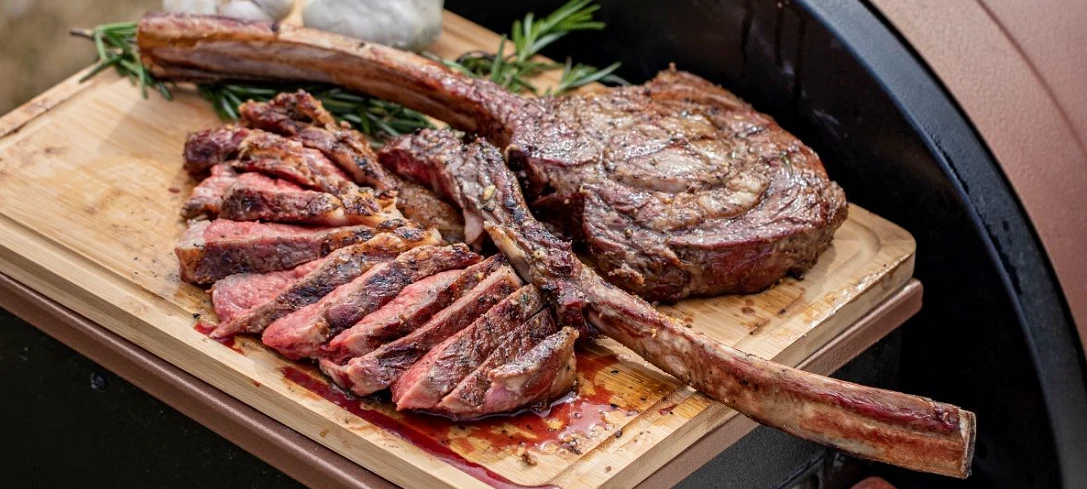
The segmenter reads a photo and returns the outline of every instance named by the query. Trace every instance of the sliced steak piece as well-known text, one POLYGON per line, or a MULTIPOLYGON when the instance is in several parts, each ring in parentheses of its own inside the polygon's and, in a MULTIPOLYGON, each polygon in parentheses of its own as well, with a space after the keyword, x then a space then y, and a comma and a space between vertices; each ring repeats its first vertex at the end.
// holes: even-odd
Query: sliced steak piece
POLYGON ((229 323, 253 308, 270 300, 287 287, 315 269, 327 260, 346 248, 341 248, 327 257, 307 262, 292 269, 258 274, 248 273, 232 275, 217 282, 212 286, 211 293, 212 303, 220 324, 229 323))
POLYGON ((403 217, 395 207, 395 199, 375 195, 372 189, 351 186, 343 188, 336 194, 319 191, 305 190, 293 184, 256 173, 244 173, 223 193, 220 216, 225 219, 250 221, 255 220, 337 226, 364 224, 374 226, 389 219, 403 217))
MULTIPOLYGON (((369 226, 358 226, 331 228, 312 228, 270 223, 244 222, 219 219, 214 221, 198 221, 190 223, 189 228, 175 247, 175 253, 179 260, 181 280, 201 284, 210 283, 237 273, 260 273, 288 269, 323 256, 337 249, 373 238, 376 229, 369 226)), ((379 228, 394 228, 407 223, 402 218, 382 224, 379 228)))
POLYGON ((395 381, 391 386, 392 397, 399 410, 432 408, 483 362, 499 346, 514 334, 526 334, 523 326, 528 319, 544 308, 544 302, 535 286, 527 285, 512 294, 489 310, 484 315, 431 350, 395 381))
POLYGON ((346 187, 355 185, 348 176, 319 151, 305 147, 302 143, 265 131, 232 126, 226 126, 191 133, 187 139, 184 152, 186 170, 195 176, 200 176, 212 166, 226 162, 236 169, 246 171, 257 171, 288 180, 306 188, 334 193, 346 187))
POLYGON ((555 97, 520 97, 490 81, 471 78, 421 56, 302 27, 239 22, 214 17, 147 14, 141 20, 138 38, 142 59, 155 75, 168 79, 257 77, 331 82, 415 109, 449 123, 453 128, 484 136, 508 156, 509 164, 524 176, 523 184, 534 208, 547 209, 550 223, 587 245, 588 254, 610 281, 652 300, 674 301, 687 296, 755 291, 776 283, 786 273, 801 274, 810 268, 847 215, 844 191, 829 179, 818 156, 797 138, 729 92, 701 78, 671 69, 644 84, 555 97))
POLYGON ((363 135, 351 129, 349 125, 337 123, 331 114, 311 95, 303 91, 293 93, 281 93, 269 102, 247 102, 239 107, 239 113, 243 124, 248 127, 264 130, 297 140, 307 147, 320 151, 349 175, 356 183, 369 185, 378 190, 396 189, 396 182, 380 164, 363 135))
POLYGON ((576 360, 574 350, 575 343, 578 337, 578 331, 574 328, 566 327, 546 338, 514 361, 490 371, 485 376, 490 382, 481 405, 474 411, 467 411, 459 416, 478 416, 509 411, 550 401, 562 397, 573 389, 576 381, 576 360))
POLYGON ((437 313, 451 304, 497 270, 509 264, 503 256, 495 255, 462 271, 450 271, 441 273, 407 287, 391 302, 333 338, 321 356, 341 365, 349 358, 365 355, 382 345, 397 339, 413 331, 424 324, 437 313))
MULTIPOLYGON (((467 376, 447 395, 436 405, 426 410, 433 412, 439 412, 455 418, 472 418, 495 412, 481 410, 491 381, 490 374, 492 370, 507 364, 522 356, 548 336, 557 332, 558 328, 549 310, 545 308, 520 326, 511 331, 482 364, 467 376)), ((531 403, 525 402, 510 407, 515 408, 531 403)))
POLYGON ((320 102, 307 93, 300 91, 295 93, 282 93, 270 102, 249 102, 241 106, 239 110, 244 125, 296 139, 306 146, 320 151, 354 178, 356 182, 368 184, 379 190, 395 189, 397 193, 396 205, 405 216, 427 227, 436 227, 449 243, 463 242, 463 222, 457 209, 440 199, 429 189, 391 174, 381 165, 363 136, 346 125, 337 123, 320 102))
MULTIPOLYGON (((374 266, 391 260, 403 252, 414 247, 439 244, 440 238, 434 230, 422 230, 413 226, 403 226, 392 231, 380 233, 365 242, 338 249, 323 259, 303 265, 305 273, 246 310, 228 320, 220 316, 220 324, 212 333, 212 337, 223 337, 241 333, 260 333, 273 322, 307 305, 315 303, 339 286, 345 284, 367 272, 374 266)), ((217 283, 213 290, 213 302, 218 310, 217 293, 232 296, 246 296, 252 294, 245 289, 253 285, 250 279, 227 283, 233 276, 217 283)), ((265 278, 263 274, 252 280, 278 282, 282 277, 265 278)), ((255 298, 245 302, 256 302, 255 298)))
POLYGON ((211 175, 198 184, 192 191, 190 195, 183 205, 182 214, 186 219, 192 219, 203 216, 213 220, 218 215, 222 202, 222 197, 228 188, 236 182, 238 175, 229 164, 219 164, 211 167, 211 175))
POLYGON ((389 387, 392 383, 436 345, 473 323, 478 318, 522 285, 515 271, 508 265, 502 265, 452 304, 436 314, 425 324, 402 338, 386 344, 365 355, 351 359, 342 366, 328 359, 320 359, 320 366, 336 383, 359 395, 367 395, 389 387))
POLYGON ((354 324, 390 301, 406 286, 438 272, 465 267, 479 262, 482 258, 463 244, 442 247, 428 246, 416 248, 403 253, 394 260, 377 266, 350 282, 339 287, 316 303, 308 315, 300 311, 277 320, 266 329, 262 337, 264 344, 276 349, 285 356, 293 359, 315 356, 322 345, 342 330, 354 324))

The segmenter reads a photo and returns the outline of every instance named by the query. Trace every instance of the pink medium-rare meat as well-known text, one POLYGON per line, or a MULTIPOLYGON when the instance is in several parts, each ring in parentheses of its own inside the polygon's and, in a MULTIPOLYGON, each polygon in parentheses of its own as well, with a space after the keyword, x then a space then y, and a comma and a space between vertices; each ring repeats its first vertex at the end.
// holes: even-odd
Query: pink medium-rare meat
POLYGON ((341 226, 362 224, 373 226, 390 219, 403 217, 395 207, 395 197, 376 196, 372 189, 347 185, 335 194, 329 192, 306 190, 286 181, 275 179, 256 173, 243 173, 223 194, 219 218, 250 221, 254 220, 322 225, 327 226, 341 226))
POLYGON ((156 76, 171 79, 273 78, 334 83, 404 105, 437 118, 464 132, 482 135, 508 155, 510 166, 525 176, 524 185, 533 207, 553 226, 586 245, 587 254, 609 281, 652 300, 672 301, 689 296, 756 291, 773 284, 787 274, 801 275, 812 266, 848 214, 844 191, 829 179, 818 156, 794 136, 729 92, 691 74, 668 69, 646 84, 554 97, 519 97, 488 80, 474 79, 418 55, 302 27, 254 23, 204 16, 148 14, 140 22, 138 41, 142 60, 156 76))
POLYGON ((471 251, 463 243, 443 247, 429 246, 419 247, 402 253, 392 261, 378 265, 350 282, 338 287, 315 304, 312 312, 304 314, 300 311, 277 320, 264 331, 262 341, 285 356, 293 359, 316 356, 321 346, 342 330, 354 324, 390 301, 406 286, 438 272, 466 267, 480 261, 482 257, 471 251))
POLYGON ((474 370, 500 345, 516 334, 526 334, 524 326, 530 318, 544 308, 544 302, 535 286, 526 285, 498 303, 469 326, 459 331, 431 350, 396 380, 391 386, 392 397, 399 410, 432 408, 474 370))
POLYGON ((383 345, 363 356, 352 358, 342 365, 325 358, 320 359, 320 368, 339 385, 359 395, 366 395, 387 388, 431 349, 451 336, 469 325, 503 299, 507 297, 522 285, 516 273, 508 264, 504 264, 448 307, 437 313, 426 323, 404 337, 383 345))
POLYGON ((237 174, 229 164, 219 164, 212 167, 210 176, 206 178, 194 187, 190 195, 183 204, 182 214, 187 220, 203 216, 212 219, 218 215, 222 202, 222 196, 226 191, 237 179, 237 174))
POLYGON ((220 324, 231 322, 253 308, 273 298, 284 289, 310 272, 336 253, 335 251, 327 257, 308 262, 289 270, 261 273, 243 273, 229 276, 215 283, 211 289, 212 303, 220 324))
MULTIPOLYGON (((495 413, 481 410, 491 381, 490 376, 491 371, 513 361, 530 350, 548 336, 557 332, 558 328, 549 310, 545 308, 506 336, 482 363, 455 386, 438 404, 426 410, 432 412, 438 412, 456 418, 472 418, 495 413)), ((517 403, 515 407, 527 405, 531 402, 517 403)))
POLYGON ((742 352, 714 340, 661 313, 641 299, 613 286, 579 261, 568 242, 559 240, 529 213, 516 178, 505 165, 498 150, 485 142, 475 141, 460 164, 433 169, 457 187, 458 201, 464 211, 479 217, 493 242, 525 278, 545 291, 561 325, 576 325, 611 337, 666 372, 757 421, 802 438, 833 446, 856 455, 912 469, 959 477, 969 475, 976 429, 974 414, 957 407, 916 396, 862 386, 785 367, 742 352))
POLYGON ((320 355, 341 362, 352 356, 362 355, 385 343, 397 339, 422 324, 434 314, 449 303, 438 299, 443 296, 447 297, 453 294, 447 292, 453 284, 466 271, 457 269, 438 273, 411 284, 406 287, 392 300, 335 337, 327 345, 323 346, 320 355), (343 348, 343 340, 338 343, 337 339, 349 334, 356 339, 351 343, 352 349, 343 348))
POLYGON ((535 345, 532 349, 513 361, 487 372, 486 377, 490 382, 486 389, 483 401, 474 413, 486 414, 505 412, 522 407, 542 403, 559 398, 572 390, 576 381, 576 361, 574 347, 579 334, 575 328, 565 327, 535 345))
POLYGON ((321 356, 339 364, 344 363, 347 359, 364 355, 385 344, 408 334, 424 324, 437 313, 467 293, 487 277, 508 263, 502 255, 495 255, 462 271, 447 271, 407 287, 392 301, 333 338, 321 356))
POLYGON ((191 133, 186 142, 184 152, 186 170, 194 176, 201 176, 212 166, 225 163, 238 170, 260 172, 287 180, 309 189, 336 193, 345 187, 355 185, 349 177, 318 150, 305 147, 302 143, 271 133, 259 130, 233 126, 225 126, 191 133))
POLYGON ((281 93, 269 102, 246 102, 239 107, 239 113, 243 125, 277 134, 297 140, 307 147, 318 150, 335 163, 358 183, 368 185, 379 190, 396 189, 396 181, 378 162, 373 152, 363 136, 345 123, 338 123, 319 101, 306 92, 299 91, 294 93, 281 93))
MULTIPOLYGON (((213 221, 198 221, 190 223, 189 228, 174 248, 179 262, 181 280, 201 284, 210 283, 237 273, 261 273, 288 269, 323 256, 337 249, 372 238, 376 229, 369 226, 357 226, 333 228, 310 228, 283 224, 233 221, 220 219, 213 221)), ((407 222, 401 219, 382 224, 379 229, 399 227, 407 222)))
MULTIPOLYGON (((265 300, 228 320, 220 317, 220 324, 212 333, 212 337, 224 337, 240 333, 260 333, 274 321, 295 311, 304 306, 315 303, 337 287, 353 280, 377 265, 391 260, 401 253, 415 247, 439 244, 440 238, 434 230, 423 230, 413 226, 402 226, 391 231, 379 233, 367 241, 338 249, 319 261, 303 275, 290 283, 265 300)), ((213 303, 216 299, 215 291, 229 296, 250 294, 244 289, 250 284, 229 282, 230 277, 216 284, 213 290, 213 303)))
POLYGON ((397 195, 396 205, 406 217, 426 227, 435 227, 449 243, 462 242, 464 234, 462 219, 457 209, 440 199, 429 189, 389 173, 378 161, 363 135, 343 124, 337 124, 331 114, 310 94, 300 91, 295 93, 281 93, 269 102, 249 102, 241 106, 239 110, 244 125, 299 140, 304 146, 321 151, 326 157, 335 162, 358 182, 368 184, 379 190, 395 190, 397 195))

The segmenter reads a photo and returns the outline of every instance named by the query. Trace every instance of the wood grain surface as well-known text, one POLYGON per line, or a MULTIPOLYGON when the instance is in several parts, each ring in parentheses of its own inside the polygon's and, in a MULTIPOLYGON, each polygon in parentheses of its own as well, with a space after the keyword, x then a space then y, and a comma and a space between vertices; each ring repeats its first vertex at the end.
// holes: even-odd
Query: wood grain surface
MULTIPOLYGON (((193 91, 179 88, 172 103, 153 94, 147 101, 125 80, 105 74, 84 85, 70 79, 0 119, 0 271, 393 482, 409 487, 557 486, 567 488, 623 487, 637 484, 710 430, 734 419, 736 413, 668 377, 613 342, 605 339, 578 351, 579 395, 542 416, 533 413, 457 425, 435 417, 398 413, 382 399, 353 399, 331 390, 311 367, 290 363, 251 338, 239 338, 230 345, 213 341, 196 330, 197 317, 214 320, 206 290, 179 282, 172 247, 186 226, 177 212, 194 183, 181 169, 181 150, 187 132, 219 124, 212 111, 193 91)), ((725 344, 794 366, 906 283, 913 273, 914 240, 903 229, 854 205, 848 220, 837 233, 833 245, 803 280, 788 279, 761 294, 689 300, 664 309, 725 344)), ((448 13, 443 34, 432 51, 444 57, 497 45, 495 34, 448 13)))

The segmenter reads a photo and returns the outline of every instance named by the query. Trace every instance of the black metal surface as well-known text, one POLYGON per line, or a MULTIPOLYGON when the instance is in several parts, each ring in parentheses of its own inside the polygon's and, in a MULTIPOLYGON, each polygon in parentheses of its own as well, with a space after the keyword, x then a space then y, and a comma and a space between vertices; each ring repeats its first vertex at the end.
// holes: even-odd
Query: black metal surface
MULTIPOLYGON (((1087 487, 1087 404, 1083 355, 1054 275, 1022 209, 992 157, 952 99, 902 40, 865 4, 856 0, 766 0, 700 1, 602 0, 601 16, 609 25, 604 33, 578 33, 552 46, 547 55, 601 65, 623 61, 622 76, 637 83, 672 63, 728 87, 772 116, 818 151, 851 200, 907 228, 918 241, 917 277, 926 285, 925 307, 904 329, 901 388, 976 410, 979 428, 974 477, 964 482, 892 471, 888 474, 907 487, 1087 487)), ((562 4, 563 0, 516 2, 449 0, 446 7, 501 33, 526 10, 544 13, 562 4)))
POLYGON ((0 308, 0 386, 5 398, 0 404, 0 453, 0 487, 15 489, 28 488, 166 488, 189 489, 198 487, 271 489, 302 488, 299 483, 38 330, 0 308))

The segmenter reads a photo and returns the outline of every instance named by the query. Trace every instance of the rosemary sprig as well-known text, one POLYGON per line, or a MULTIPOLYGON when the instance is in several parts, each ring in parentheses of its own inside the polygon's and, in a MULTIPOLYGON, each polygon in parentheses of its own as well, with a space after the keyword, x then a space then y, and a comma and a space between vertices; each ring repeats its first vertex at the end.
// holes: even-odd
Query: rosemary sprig
POLYGON ((597 81, 619 84, 628 84, 613 73, 621 66, 618 62, 603 69, 582 64, 572 65, 572 61, 568 59, 565 65, 534 60, 544 48, 572 32, 604 29, 604 23, 594 20, 594 14, 600 7, 591 0, 571 0, 545 17, 538 19, 531 12, 521 20, 516 20, 511 27, 511 34, 502 38, 495 53, 476 51, 466 53, 454 60, 444 60, 432 55, 428 56, 470 76, 489 79, 516 93, 526 92, 539 93, 538 88, 527 80, 548 71, 563 68, 562 82, 547 94, 560 94, 597 81), (512 53, 506 53, 507 41, 513 44, 512 53))
MULTIPOLYGON (((545 17, 538 19, 531 13, 513 23, 510 35, 502 37, 495 54, 478 51, 467 52, 453 61, 431 56, 439 61, 470 76, 490 79, 512 91, 539 93, 538 88, 527 80, 546 71, 563 69, 560 83, 547 94, 560 94, 596 82, 628 84, 614 74, 621 64, 615 63, 603 69, 581 64, 574 65, 570 59, 563 64, 535 60, 541 50, 571 32, 602 29, 605 25, 593 18, 599 7, 593 0, 571 0, 545 17), (512 52, 507 54, 507 43, 512 44, 512 52)), ((395 104, 327 85, 258 82, 254 83, 214 83, 197 85, 198 93, 209 102, 223 120, 238 120, 238 106, 248 100, 268 101, 280 93, 302 89, 314 95, 338 120, 346 121, 378 145, 383 140, 432 125, 424 115, 395 104)), ((133 22, 102 24, 91 30, 72 30, 72 34, 93 40, 97 54, 96 65, 79 81, 84 81, 112 67, 120 75, 128 78, 139 87, 143 97, 147 99, 148 87, 152 87, 168 100, 172 100, 171 85, 155 78, 141 62, 136 42, 137 24, 133 22)))
POLYGON ((247 100, 262 102, 270 100, 280 93, 292 92, 303 90, 317 98, 329 112, 339 120, 345 121, 370 138, 373 145, 380 146, 382 141, 423 128, 433 127, 428 118, 419 113, 389 102, 364 96, 334 86, 315 84, 259 83, 218 83, 198 85, 200 96, 209 101, 220 117, 225 120, 238 120, 237 108, 247 100))
MULTIPOLYGON (((271 83, 213 83, 197 85, 198 93, 210 103, 222 120, 235 120, 239 118, 238 107, 247 100, 268 101, 281 92, 291 92, 303 89, 317 97, 337 119, 346 121, 371 139, 372 143, 379 146, 381 141, 424 127, 431 127, 430 121, 423 115, 388 102, 367 97, 332 86, 271 83)), ((128 78, 138 85, 144 98, 148 97, 148 87, 153 87, 167 100, 173 99, 168 83, 155 78, 140 61, 135 38, 138 24, 130 22, 100 25, 90 30, 72 30, 71 34, 93 40, 97 55, 96 65, 79 80, 84 81, 112 67, 120 75, 128 78)))
POLYGON ((97 56, 96 65, 79 82, 85 81, 107 69, 113 67, 119 75, 127 77, 138 86, 143 97, 147 98, 148 94, 147 87, 152 85, 166 100, 172 100, 172 95, 166 83, 155 79, 142 63, 137 50, 135 39, 137 28, 137 24, 133 22, 125 22, 100 25, 90 30, 73 29, 70 34, 90 39, 94 42, 97 56))

